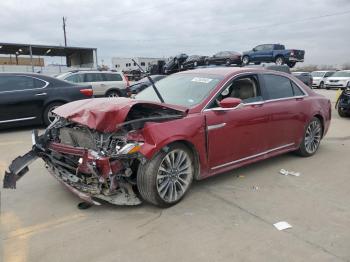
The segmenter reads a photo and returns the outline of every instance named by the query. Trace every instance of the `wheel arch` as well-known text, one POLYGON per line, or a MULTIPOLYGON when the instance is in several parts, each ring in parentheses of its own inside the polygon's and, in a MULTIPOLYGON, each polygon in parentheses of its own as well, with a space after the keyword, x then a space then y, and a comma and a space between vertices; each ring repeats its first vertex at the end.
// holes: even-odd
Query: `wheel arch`
POLYGON ((319 113, 317 113, 312 116, 315 117, 319 119, 321 123, 322 127, 322 137, 324 136, 325 130, 325 125, 323 116, 319 113))
POLYGON ((55 100, 50 100, 45 103, 42 109, 41 114, 41 123, 44 123, 44 118, 45 116, 44 117, 45 112, 48 107, 49 106, 54 103, 60 103, 65 104, 71 102, 63 99, 53 99, 55 100))

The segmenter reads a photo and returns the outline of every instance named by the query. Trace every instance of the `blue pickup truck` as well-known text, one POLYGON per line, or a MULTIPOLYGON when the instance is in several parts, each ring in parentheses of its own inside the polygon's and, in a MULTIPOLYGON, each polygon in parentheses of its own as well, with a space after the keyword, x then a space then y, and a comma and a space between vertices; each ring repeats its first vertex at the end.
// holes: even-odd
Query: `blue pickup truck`
POLYGON ((297 62, 303 62, 304 60, 305 51, 303 50, 289 49, 285 49, 285 46, 280 44, 262 44, 264 45, 259 45, 255 47, 251 50, 243 53, 242 57, 242 61, 243 65, 247 65, 250 63, 259 64, 262 62, 274 62, 278 65, 286 64, 290 67, 294 67, 297 62))

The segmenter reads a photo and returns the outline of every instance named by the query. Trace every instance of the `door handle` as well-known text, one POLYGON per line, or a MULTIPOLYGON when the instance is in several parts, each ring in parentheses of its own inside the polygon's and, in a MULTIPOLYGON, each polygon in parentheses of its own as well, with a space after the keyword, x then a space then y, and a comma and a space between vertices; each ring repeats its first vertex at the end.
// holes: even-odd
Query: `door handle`
POLYGON ((45 93, 38 93, 34 95, 36 96, 46 96, 48 94, 44 92, 45 93))
POLYGON ((221 128, 226 126, 226 123, 220 123, 222 124, 208 125, 207 128, 208 132, 210 130, 221 128))

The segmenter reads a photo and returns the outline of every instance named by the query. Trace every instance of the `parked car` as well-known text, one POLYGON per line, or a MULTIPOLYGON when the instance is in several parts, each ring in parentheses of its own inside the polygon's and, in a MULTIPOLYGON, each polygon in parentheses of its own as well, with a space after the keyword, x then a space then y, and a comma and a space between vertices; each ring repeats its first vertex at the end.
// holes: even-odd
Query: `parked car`
POLYGON ((192 69, 198 66, 201 66, 205 65, 206 59, 208 58, 207 56, 193 55, 187 58, 185 62, 183 62, 182 67, 184 69, 192 69))
POLYGON ((243 52, 242 63, 245 65, 252 63, 258 64, 262 62, 274 62, 278 65, 286 64, 290 67, 294 67, 297 62, 303 62, 304 60, 305 51, 303 50, 290 49, 286 50, 284 45, 278 44, 262 44, 264 45, 259 45, 255 47, 250 51, 243 52))
POLYGON ((49 172, 83 200, 91 204, 100 204, 102 200, 118 205, 136 205, 144 201, 163 207, 174 205, 181 200, 188 191, 194 179, 203 179, 261 160, 295 150, 301 156, 308 157, 315 154, 330 125, 331 113, 331 105, 330 100, 317 93, 289 74, 263 69, 222 67, 197 69, 176 73, 157 82, 158 93, 152 88, 148 88, 136 95, 136 99, 122 98, 111 99, 101 98, 73 102, 58 108, 54 111, 60 118, 40 136, 34 135, 35 147, 24 156, 13 161, 4 177, 4 188, 16 188, 16 181, 28 171, 28 164, 39 157, 43 159, 49 172))
POLYGON ((169 59, 164 66, 164 73, 167 74, 171 74, 177 72, 181 70, 181 65, 185 62, 188 57, 188 55, 186 54, 180 54, 170 58, 169 59))
POLYGON ((328 77, 332 76, 336 71, 314 71, 311 73, 313 80, 312 87, 314 87, 322 89, 324 88, 324 85, 328 77))
POLYGON ((326 89, 337 88, 343 88, 350 87, 350 70, 342 70, 344 71, 339 71, 335 72, 332 76, 328 77, 325 83, 325 85, 326 89))
POLYGON ((233 51, 223 51, 219 52, 210 57, 208 57, 205 61, 206 65, 230 65, 232 64, 241 65, 241 54, 237 52, 233 51))
POLYGON ((128 79, 120 72, 111 71, 85 70, 75 70, 65 73, 63 73, 57 76, 58 79, 64 80, 75 83, 88 85, 92 86, 95 97, 112 97, 127 96, 127 89, 129 85, 128 79))
POLYGON ((342 89, 338 99, 337 100, 336 104, 336 108, 340 117, 349 117, 350 115, 350 87, 347 87, 342 89))
POLYGON ((84 86, 70 83, 51 77, 37 74, 21 73, 0 73, 0 128, 5 128, 17 125, 23 125, 42 124, 49 125, 55 117, 52 112, 57 107, 65 103, 82 99, 91 98, 93 94, 91 86, 87 85, 84 86))
POLYGON ((311 73, 307 72, 292 72, 292 74, 298 78, 305 84, 312 88, 313 81, 313 77, 312 77, 311 73))
MULTIPOLYGON (((140 92, 146 88, 150 86, 151 86, 151 82, 149 81, 148 77, 145 77, 143 78, 129 87, 128 95, 129 97, 136 94, 140 92)), ((166 77, 166 75, 151 75, 150 77, 153 81, 155 83, 160 80, 166 77)))

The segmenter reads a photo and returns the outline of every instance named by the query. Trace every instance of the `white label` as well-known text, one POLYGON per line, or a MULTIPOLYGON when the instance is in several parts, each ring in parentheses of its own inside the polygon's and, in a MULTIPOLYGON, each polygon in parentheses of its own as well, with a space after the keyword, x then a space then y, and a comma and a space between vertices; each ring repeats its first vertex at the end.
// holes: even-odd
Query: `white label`
POLYGON ((206 83, 206 84, 211 82, 213 79, 206 78, 194 77, 191 81, 195 82, 206 83))

